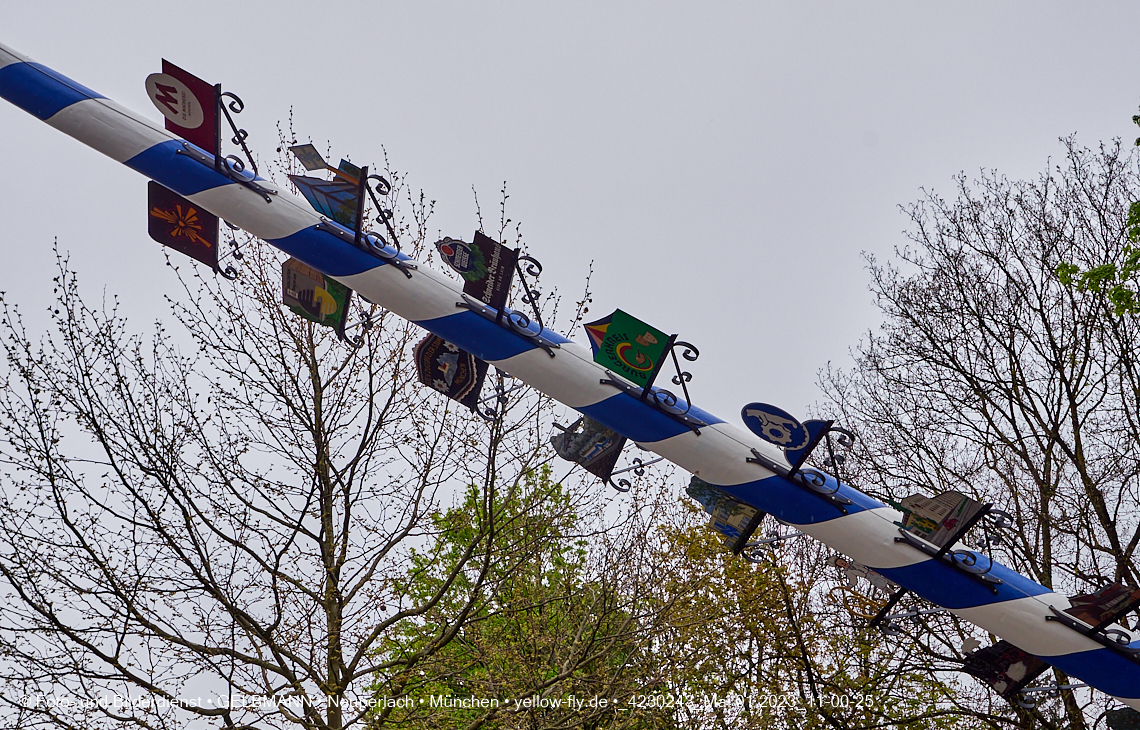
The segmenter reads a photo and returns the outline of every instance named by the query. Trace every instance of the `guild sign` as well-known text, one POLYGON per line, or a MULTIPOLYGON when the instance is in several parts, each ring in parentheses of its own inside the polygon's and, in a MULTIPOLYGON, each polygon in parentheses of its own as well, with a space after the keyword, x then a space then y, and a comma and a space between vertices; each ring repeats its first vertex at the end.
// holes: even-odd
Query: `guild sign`
POLYGON ((477 407, 483 383, 488 367, 486 362, 435 335, 430 334, 416 345, 413 356, 420 382, 440 392, 473 410, 477 407))
POLYGON ((196 129, 201 126, 204 120, 202 105, 190 89, 178 79, 166 73, 153 73, 146 78, 146 88, 148 96, 161 113, 168 119, 184 129, 196 129))
POLYGON ((312 322, 332 327, 338 330, 344 328, 351 289, 294 258, 291 258, 282 264, 282 302, 295 313, 312 322))
POLYGON ((217 269, 219 219, 185 198, 151 180, 148 184, 148 232, 154 240, 217 269))
POLYGON ((561 458, 575 462, 604 481, 608 481, 626 442, 626 437, 587 417, 583 417, 549 440, 561 458))
POLYGON ((673 341, 669 336, 619 309, 612 314, 600 320, 583 325, 589 337, 595 361, 615 373, 643 388, 650 386, 673 341))
POLYGON ((218 153, 218 105, 217 88, 192 74, 163 59, 161 72, 148 76, 145 83, 148 96, 165 118, 167 130, 176 134, 212 154, 218 153))
POLYGON ((810 437, 806 428, 795 418, 783 410, 771 405, 762 403, 751 403, 742 408, 742 418, 749 429, 755 434, 766 441, 787 450, 800 449, 807 445, 810 437))
POLYGON ((463 241, 447 237, 435 243, 437 248, 446 263, 466 280, 482 279, 487 273, 486 261, 477 247, 463 241))
POLYGON ((501 312, 505 306, 509 295, 518 258, 518 250, 507 247, 476 230, 471 244, 448 237, 437 242, 436 247, 447 264, 464 279, 463 292, 501 312))

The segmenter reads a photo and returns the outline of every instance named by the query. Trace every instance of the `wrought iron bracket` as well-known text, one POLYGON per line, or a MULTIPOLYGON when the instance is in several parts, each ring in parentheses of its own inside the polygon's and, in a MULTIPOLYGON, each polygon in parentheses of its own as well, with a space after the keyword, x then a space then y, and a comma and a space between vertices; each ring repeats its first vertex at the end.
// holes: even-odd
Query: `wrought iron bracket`
POLYGON ((218 172, 234 182, 250 189, 262 196, 268 204, 272 202, 272 197, 278 194, 276 190, 263 186, 256 181, 255 176, 251 177, 246 176, 244 164, 239 158, 232 156, 223 158, 205 153, 183 141, 182 146, 177 149, 175 153, 184 155, 218 172))
POLYGON ((542 349, 551 357, 555 357, 555 350, 560 348, 560 344, 544 336, 541 329, 537 332, 530 329, 532 322, 526 314, 520 311, 504 308, 502 318, 499 311, 466 294, 461 294, 463 301, 456 303, 456 307, 468 309, 490 321, 504 327, 542 349))
MULTIPOLYGON (((241 147, 255 176, 258 174, 257 166, 245 141, 249 135, 246 130, 238 128, 230 113, 239 114, 244 110, 245 106, 243 101, 236 95, 231 92, 221 92, 221 85, 215 86, 216 108, 226 119, 234 135, 230 142, 241 147), (224 103, 226 98, 230 99, 229 104, 224 103)), ((221 131, 219 123, 218 131, 217 148, 218 153, 215 157, 215 169, 225 162, 221 162, 221 131)), ((231 156, 225 160, 233 160, 239 172, 245 168, 239 157, 231 156)))
MULTIPOLYGON (((776 529, 770 529, 762 539, 752 540, 742 546, 740 554, 748 562, 758 564, 768 562, 768 556, 758 552, 762 546, 772 549, 782 541, 805 536, 804 532, 798 531, 782 534, 776 529)), ((758 516, 762 518, 766 513, 761 512, 758 516)))
POLYGON ((645 467, 663 461, 664 457, 659 456, 644 462, 640 457, 634 458, 631 466, 612 472, 607 482, 611 487, 620 492, 628 492, 632 486, 630 481, 626 479, 618 479, 616 483, 613 479, 614 476, 632 471, 637 476, 644 476, 645 472, 645 467))
POLYGON ((838 509, 844 514, 848 514, 846 507, 853 504, 852 500, 837 493, 840 485, 838 480, 835 488, 826 488, 826 477, 820 472, 814 469, 807 469, 795 468, 781 464, 763 455, 757 449, 751 448, 752 457, 746 458, 747 462, 759 465, 781 476, 802 488, 824 499, 838 509))
MULTIPOLYGON (((376 208, 378 217, 384 224, 390 238, 391 244, 399 255, 402 251, 398 237, 391 223, 393 216, 392 210, 383 207, 376 195, 387 196, 391 191, 391 183, 384 177, 377 175, 368 175, 366 166, 362 172, 362 185, 367 191, 376 208), (369 180, 377 181, 375 187, 368 185, 369 180)), ((363 197, 361 197, 362 202, 363 206, 363 197)))
MULTIPOLYGON (((230 237, 230 257, 236 261, 240 261, 244 259, 244 254, 241 253, 239 245, 233 232, 240 228, 221 218, 221 222, 229 229, 230 237)), ((235 280, 238 275, 238 271, 232 265, 228 264, 223 269, 221 266, 221 254, 219 253, 217 265, 214 270, 228 280, 235 280)))
POLYGON ((541 263, 533 257, 526 255, 519 255, 516 260, 515 267, 516 275, 523 288, 522 303, 530 306, 534 315, 534 319, 538 324, 540 328, 544 328, 539 303, 541 293, 536 286, 532 288, 526 277, 528 274, 536 279, 543 271, 541 263), (521 267, 522 262, 526 262, 526 268, 521 267))
POLYGON ((381 244, 385 244, 385 240, 373 233, 366 232, 361 236, 358 243, 356 234, 322 217, 321 223, 316 224, 315 229, 328 232, 395 267, 405 274, 408 278, 412 277, 411 271, 418 269, 416 264, 409 260, 399 258, 399 252, 390 250, 386 245, 377 245, 377 241, 381 244))
MULTIPOLYGON (((351 304, 353 291, 349 289, 345 304, 346 316, 341 325, 336 331, 338 338, 355 349, 361 347, 364 343, 364 338, 363 334, 351 336, 351 337, 346 334, 347 327, 344 326, 347 321, 347 312, 351 311, 351 304)), ((362 311, 361 320, 358 324, 350 326, 353 328, 359 327, 365 332, 370 331, 374 325, 370 313, 362 311)))
MULTIPOLYGON (((1003 580, 987 574, 993 565, 993 560, 989 557, 989 566, 983 570, 977 567, 978 554, 968 550, 951 550, 950 546, 955 543, 975 520, 971 520, 953 536, 947 540, 947 544, 940 548, 899 527, 899 535, 894 538, 894 543, 904 543, 922 552, 928 556, 968 576, 987 587, 997 596, 998 586, 1003 584, 1003 580)), ((985 510, 984 506, 983 512, 976 516, 980 518, 985 510)))
POLYGON ((506 404, 508 395, 525 387, 524 383, 517 383, 507 388, 503 387, 504 373, 496 368, 496 379, 494 391, 491 395, 480 398, 476 405, 475 413, 488 422, 494 422, 502 413, 502 409, 506 404))
POLYGON ((746 547, 755 546, 755 543, 750 542, 751 538, 759 527, 767 513, 759 510, 756 513, 753 517, 744 527, 740 536, 731 547, 731 552, 735 555, 740 555, 746 547))
POLYGON ((1055 621, 1081 634, 1118 654, 1127 658, 1136 663, 1140 663, 1140 647, 1131 647, 1132 636, 1127 630, 1106 628, 1109 622, 1096 626, 1091 626, 1053 606, 1048 606, 1053 615, 1044 617, 1046 621, 1055 621))
POLYGON ((663 389, 650 387, 645 389, 627 382, 608 369, 606 371, 608 378, 600 379, 600 383, 613 386, 626 393, 651 406, 660 412, 681 423, 700 435, 700 428, 707 427, 707 423, 689 414, 690 404, 686 403, 686 408, 682 410, 676 407, 677 397, 669 391, 663 389))
MULTIPOLYGON (((905 588, 901 588, 888 598, 887 602, 869 622, 870 628, 879 628, 882 623, 887 620, 889 613, 903 596, 909 591, 905 588)), ((900 632, 888 621, 881 629, 885 634, 892 635, 896 635, 900 632)))
POLYGON ((1041 694, 1048 694, 1059 693, 1065 690, 1070 690, 1088 687, 1090 685, 1083 683, 1079 683, 1059 684, 1053 681, 1052 683, 1035 687, 1025 688, 1018 692, 1019 699, 1014 703, 1023 708, 1031 710, 1037 708, 1037 701, 1030 695, 1041 694))
MULTIPOLYGON (((696 361, 699 357, 699 350, 690 343, 677 340, 676 334, 670 336, 665 349, 669 353, 676 370, 676 375, 671 378, 671 382, 682 387, 686 406, 685 413, 691 408, 692 402, 686 385, 692 378, 692 374, 682 370, 676 352, 677 347, 685 348, 681 356, 688 361, 696 361)), ((669 391, 663 389, 653 390, 653 385, 665 362, 665 358, 661 357, 656 366, 650 373, 646 386, 641 389, 641 400, 646 401, 652 391, 657 398, 656 393, 665 394, 666 401, 672 401, 668 404, 672 407, 678 402, 677 397, 669 391)))
POLYGON ((777 530, 770 530, 763 538, 751 542, 748 547, 771 546, 788 539, 793 539, 802 537, 806 534, 800 531, 796 531, 784 534, 780 534, 777 530))

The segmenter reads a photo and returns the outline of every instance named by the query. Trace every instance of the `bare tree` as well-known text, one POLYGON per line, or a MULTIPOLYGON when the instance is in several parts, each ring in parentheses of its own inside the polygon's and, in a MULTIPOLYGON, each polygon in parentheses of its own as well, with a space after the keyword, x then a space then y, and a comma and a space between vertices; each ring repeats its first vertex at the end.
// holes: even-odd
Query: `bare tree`
MULTIPOLYGON (((869 261, 873 289, 885 320, 880 330, 869 334, 856 353, 853 371, 828 370, 823 385, 844 423, 859 432, 861 446, 851 463, 862 487, 883 499, 954 489, 1010 511, 1017 525, 994 550, 998 558, 1060 593, 1085 593, 1111 581, 1137 585, 1138 503, 1140 496, 1140 434, 1136 315, 1120 312, 1103 292, 1066 285, 1061 274, 1126 264, 1129 203, 1140 196, 1137 156, 1115 142, 1090 151, 1068 139, 1063 162, 1032 181, 1011 181, 989 171, 973 182, 959 176, 954 201, 930 193, 907 210, 912 224, 909 246, 896 251, 896 262, 869 261)), ((1088 728, 1104 708, 1104 699, 1064 692, 1062 708, 1047 703, 1033 713, 1005 713, 1022 726, 1088 728)))
MULTIPOLYGON (((517 562, 516 546, 494 542, 497 527, 533 512, 538 495, 504 504, 493 495, 533 473, 546 457, 539 429, 551 418, 551 402, 523 391, 509 398, 501 418, 488 425, 418 383, 409 353, 418 328, 370 306, 374 326, 356 349, 280 306, 280 256, 267 247, 252 247, 238 283, 188 278, 182 303, 171 303, 177 328, 159 324, 150 335, 134 334, 114 305, 90 306, 82 299, 75 275, 61 260, 51 333, 28 331, 15 307, 4 304, 4 386, 0 391, 0 456, 6 468, 0 524, 0 569, 6 596, 0 611, 0 715, 8 727, 178 727, 195 722, 228 727, 345 728, 375 719, 375 697, 368 685, 420 662, 452 641, 501 562, 517 562), (469 487, 478 519, 432 590, 411 595, 401 589, 414 565, 413 548, 430 551, 440 532, 429 516, 469 487), (443 602, 450 609, 446 629, 412 653, 392 657, 375 651, 395 627, 434 610, 443 602)), ((406 231, 423 244, 429 205, 419 204, 406 231)))

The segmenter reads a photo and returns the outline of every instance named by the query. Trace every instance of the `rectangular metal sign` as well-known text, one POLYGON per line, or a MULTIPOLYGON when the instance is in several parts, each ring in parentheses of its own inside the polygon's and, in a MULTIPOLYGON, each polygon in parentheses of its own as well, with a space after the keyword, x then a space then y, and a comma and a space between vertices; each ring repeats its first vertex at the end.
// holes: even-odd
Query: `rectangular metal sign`
POLYGON ((148 185, 148 233, 154 240, 206 264, 216 270, 218 266, 219 219, 190 201, 156 182, 150 181, 148 185))

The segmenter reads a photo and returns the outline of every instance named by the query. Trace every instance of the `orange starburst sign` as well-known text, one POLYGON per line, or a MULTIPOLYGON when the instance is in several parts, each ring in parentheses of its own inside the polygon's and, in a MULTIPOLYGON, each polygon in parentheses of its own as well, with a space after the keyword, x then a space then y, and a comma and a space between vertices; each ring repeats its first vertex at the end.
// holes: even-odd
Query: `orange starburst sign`
POLYGON ((149 210, 149 233, 154 240, 215 268, 217 264, 218 218, 179 195, 152 181, 148 186, 149 210))

